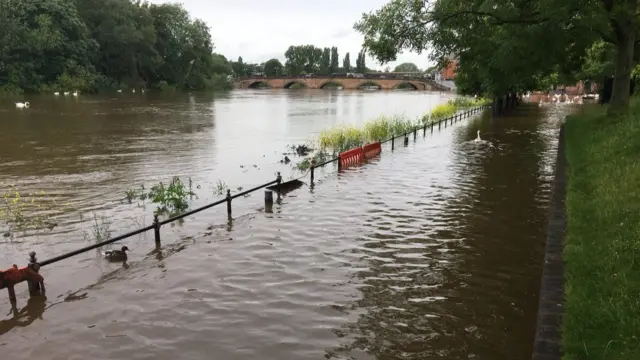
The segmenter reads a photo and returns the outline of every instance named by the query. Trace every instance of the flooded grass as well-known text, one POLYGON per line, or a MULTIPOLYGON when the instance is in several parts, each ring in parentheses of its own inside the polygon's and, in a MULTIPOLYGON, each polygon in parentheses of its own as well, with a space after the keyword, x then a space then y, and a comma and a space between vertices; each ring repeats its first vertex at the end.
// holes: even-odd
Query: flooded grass
POLYGON ((566 310, 563 327, 565 359, 640 359, 639 333, 640 323, 640 241, 640 164, 637 157, 640 146, 640 101, 636 98, 632 105, 633 115, 625 118, 611 119, 604 117, 604 109, 598 109, 588 114, 571 117, 566 123, 566 154, 568 162, 568 181, 566 202, 568 223, 565 243, 566 281, 566 310))
POLYGON ((440 121, 455 115, 458 111, 480 106, 491 104, 491 100, 483 98, 472 99, 470 98, 458 97, 458 98, 451 100, 444 104, 439 105, 429 112, 424 114, 421 119, 423 123, 428 124, 440 121))

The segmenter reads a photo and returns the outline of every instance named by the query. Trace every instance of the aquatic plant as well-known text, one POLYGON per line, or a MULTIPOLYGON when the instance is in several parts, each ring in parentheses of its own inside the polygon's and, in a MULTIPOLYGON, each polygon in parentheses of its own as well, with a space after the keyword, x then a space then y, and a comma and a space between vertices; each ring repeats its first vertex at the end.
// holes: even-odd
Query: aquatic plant
MULTIPOLYGON (((96 242, 100 242, 105 241, 111 238, 111 232, 110 227, 112 223, 105 218, 107 217, 101 216, 99 220, 98 217, 94 211, 93 216, 93 221, 91 224, 90 231, 84 230, 83 233, 83 238, 88 241, 92 240, 96 242)), ((81 215, 81 221, 83 218, 81 215)))
POLYGON ((295 169, 301 171, 305 171, 309 169, 311 165, 311 161, 314 160, 316 164, 320 164, 325 162, 329 160, 330 154, 322 150, 316 152, 311 156, 307 157, 298 163, 294 167, 295 169))
POLYGON ((228 185, 224 182, 220 180, 219 179, 215 186, 214 190, 214 194, 218 196, 226 195, 227 189, 229 189, 228 185))
POLYGON ((156 213, 160 214, 164 213, 173 214, 177 214, 186 210, 189 206, 189 200, 195 195, 176 175, 171 181, 167 187, 161 182, 151 187, 151 189, 147 195, 147 196, 153 203, 158 204, 156 213))
POLYGON ((46 214, 42 211, 53 209, 58 211, 62 211, 64 206, 56 202, 55 199, 45 199, 46 195, 44 191, 34 193, 22 194, 16 186, 12 184, 7 191, 1 194, 0 207, 0 221, 4 222, 8 228, 7 236, 13 236, 13 232, 32 230, 40 230, 45 228, 52 229, 58 225, 51 220, 51 214, 46 214), (49 206, 45 208, 43 205, 46 200, 49 206))

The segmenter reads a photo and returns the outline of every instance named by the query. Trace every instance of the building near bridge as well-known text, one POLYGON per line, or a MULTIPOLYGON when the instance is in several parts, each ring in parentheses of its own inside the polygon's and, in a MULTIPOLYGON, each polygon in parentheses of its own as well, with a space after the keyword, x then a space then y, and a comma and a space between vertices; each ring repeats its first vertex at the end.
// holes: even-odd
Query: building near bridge
POLYGON ((441 79, 448 81, 454 80, 455 78, 455 72, 457 67, 458 61, 459 61, 457 56, 453 55, 450 55, 446 57, 447 62, 447 66, 443 69, 440 72, 441 79))

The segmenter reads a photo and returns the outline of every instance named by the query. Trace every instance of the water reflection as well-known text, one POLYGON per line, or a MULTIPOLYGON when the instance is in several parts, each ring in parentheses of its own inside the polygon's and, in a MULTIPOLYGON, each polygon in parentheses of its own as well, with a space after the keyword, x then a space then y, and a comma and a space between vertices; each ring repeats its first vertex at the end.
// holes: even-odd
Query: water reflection
POLYGON ((0 320, 0 336, 1 336, 17 328, 27 327, 37 320, 42 320, 46 307, 46 296, 35 296, 28 299, 27 304, 20 310, 13 306, 9 315, 11 315, 10 319, 0 320))

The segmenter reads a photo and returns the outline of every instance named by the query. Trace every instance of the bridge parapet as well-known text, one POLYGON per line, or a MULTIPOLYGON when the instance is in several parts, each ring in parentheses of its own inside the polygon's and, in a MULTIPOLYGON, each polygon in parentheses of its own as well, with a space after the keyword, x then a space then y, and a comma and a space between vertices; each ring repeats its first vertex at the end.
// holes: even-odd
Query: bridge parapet
POLYGON ((450 91, 451 89, 434 81, 420 77, 416 77, 398 76, 392 77, 386 75, 366 74, 359 77, 351 76, 338 76, 334 75, 330 76, 310 75, 269 77, 267 76, 254 76, 237 78, 234 82, 234 87, 241 89, 251 88, 259 84, 264 84, 271 88, 288 88, 294 84, 299 84, 307 88, 314 89, 320 89, 329 84, 334 84, 341 86, 345 89, 358 89, 364 86, 370 85, 385 90, 389 90, 394 89, 403 84, 408 84, 417 90, 436 91, 450 91))

